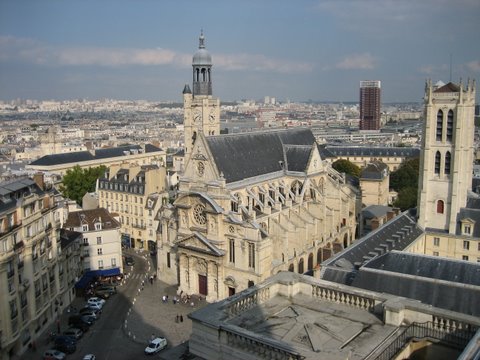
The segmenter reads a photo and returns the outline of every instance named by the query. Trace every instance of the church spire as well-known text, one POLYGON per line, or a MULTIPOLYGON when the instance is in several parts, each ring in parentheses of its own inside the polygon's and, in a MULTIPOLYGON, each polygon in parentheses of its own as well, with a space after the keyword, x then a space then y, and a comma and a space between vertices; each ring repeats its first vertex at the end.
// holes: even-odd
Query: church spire
POLYGON ((201 29, 201 33, 199 39, 199 49, 205 49, 205 38, 203 33, 203 29, 201 29))

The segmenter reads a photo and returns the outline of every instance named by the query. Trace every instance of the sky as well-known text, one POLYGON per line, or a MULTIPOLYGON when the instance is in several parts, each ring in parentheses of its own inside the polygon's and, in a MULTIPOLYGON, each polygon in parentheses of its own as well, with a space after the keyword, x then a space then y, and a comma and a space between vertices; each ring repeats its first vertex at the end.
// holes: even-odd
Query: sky
POLYGON ((206 46, 213 59, 212 78, 214 95, 224 101, 247 99, 261 99, 265 96, 275 97, 280 101, 358 101, 360 80, 380 80, 382 84, 382 102, 422 102, 426 79, 458 82, 470 78, 480 81, 480 0, 472 0, 192 0, 0 0, 0 100, 25 99, 47 100, 102 99, 165 101, 181 101, 183 86, 192 81, 192 56, 198 48, 198 38, 203 28, 206 46))

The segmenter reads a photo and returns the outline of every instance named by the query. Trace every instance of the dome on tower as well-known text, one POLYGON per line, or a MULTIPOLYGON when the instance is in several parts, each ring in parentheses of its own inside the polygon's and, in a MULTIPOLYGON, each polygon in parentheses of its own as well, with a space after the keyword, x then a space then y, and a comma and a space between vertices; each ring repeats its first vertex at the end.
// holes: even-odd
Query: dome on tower
POLYGON ((205 48, 205 38, 202 30, 199 40, 199 48, 197 52, 193 55, 192 65, 212 65, 212 59, 210 54, 205 48))

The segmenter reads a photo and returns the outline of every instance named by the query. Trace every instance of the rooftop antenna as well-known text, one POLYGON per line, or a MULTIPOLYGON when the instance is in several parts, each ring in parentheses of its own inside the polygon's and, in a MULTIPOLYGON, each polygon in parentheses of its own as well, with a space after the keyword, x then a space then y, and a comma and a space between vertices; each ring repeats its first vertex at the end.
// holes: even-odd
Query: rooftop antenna
POLYGON ((449 82, 452 82, 452 53, 450 53, 450 77, 449 82))

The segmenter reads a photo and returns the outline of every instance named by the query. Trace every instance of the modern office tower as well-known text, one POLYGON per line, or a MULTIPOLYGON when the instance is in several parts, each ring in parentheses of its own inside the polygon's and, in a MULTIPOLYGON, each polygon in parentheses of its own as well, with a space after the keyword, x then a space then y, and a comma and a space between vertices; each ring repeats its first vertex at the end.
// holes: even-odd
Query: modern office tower
POLYGON ((360 130, 380 130, 380 118, 381 96, 381 81, 369 80, 367 81, 360 81, 360 130))
POLYGON ((199 48, 193 57, 192 63, 193 71, 193 94, 188 84, 186 84, 183 91, 184 105, 184 135, 185 161, 187 161, 198 135, 201 133, 207 136, 220 134, 220 99, 212 97, 212 60, 211 56, 205 47, 205 38, 202 31, 199 40, 199 48))

